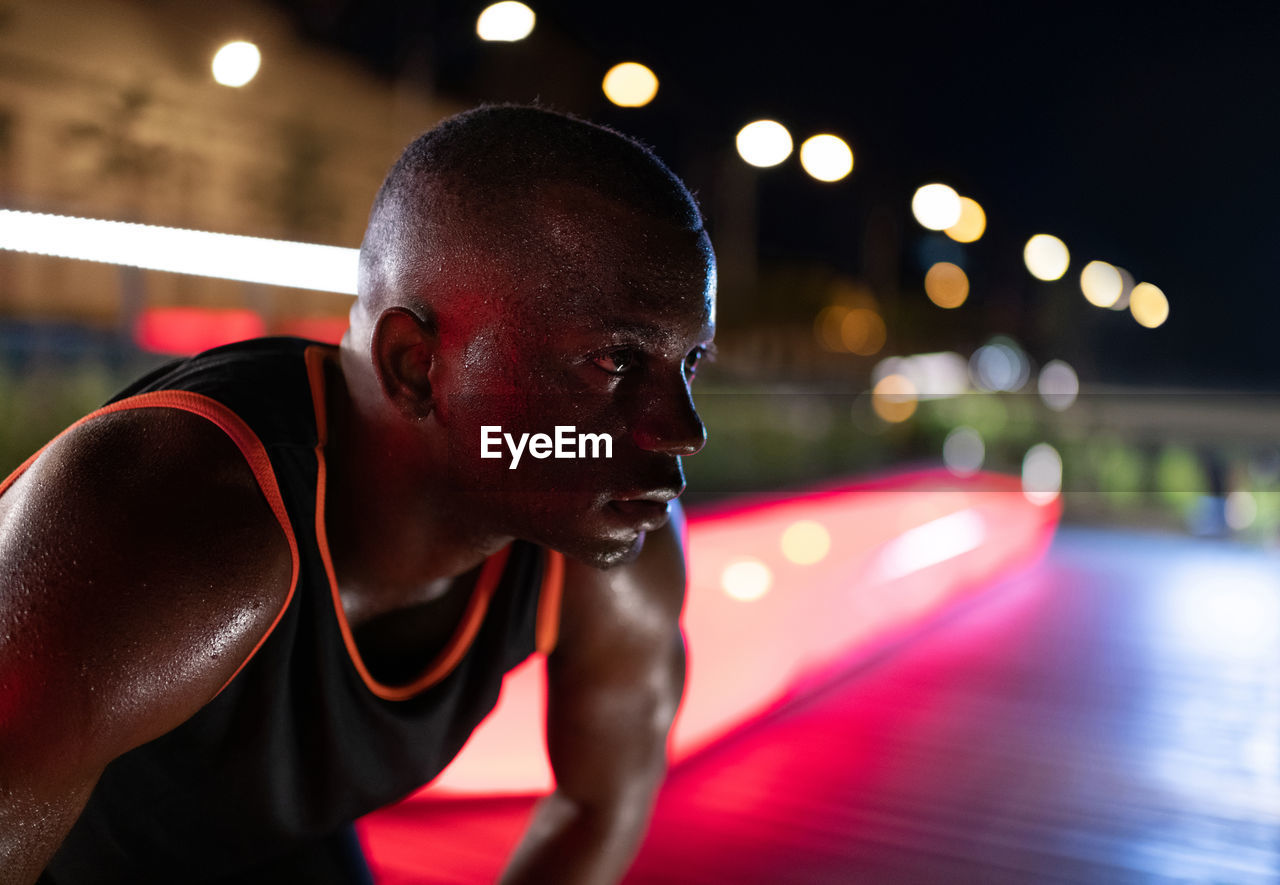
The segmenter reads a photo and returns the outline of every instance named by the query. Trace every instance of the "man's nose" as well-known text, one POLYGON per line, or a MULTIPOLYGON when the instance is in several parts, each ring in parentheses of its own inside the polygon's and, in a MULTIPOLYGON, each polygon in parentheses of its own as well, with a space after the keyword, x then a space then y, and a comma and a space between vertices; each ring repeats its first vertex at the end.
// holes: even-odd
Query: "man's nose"
POLYGON ((639 404, 639 416, 634 424, 633 441, 644 450, 679 456, 696 454, 706 443, 706 430, 693 402, 687 381, 681 377, 678 382, 655 389, 639 404))

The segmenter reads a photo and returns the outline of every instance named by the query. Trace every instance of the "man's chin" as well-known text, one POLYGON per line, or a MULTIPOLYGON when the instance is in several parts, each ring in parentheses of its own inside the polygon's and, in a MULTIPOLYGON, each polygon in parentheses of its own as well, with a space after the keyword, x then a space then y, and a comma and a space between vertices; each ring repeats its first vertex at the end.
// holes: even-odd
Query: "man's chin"
POLYGON ((646 532, 639 532, 628 541, 611 540, 606 542, 553 544, 552 547, 568 557, 588 566, 603 570, 612 569, 632 562, 640 555, 646 536, 646 532))

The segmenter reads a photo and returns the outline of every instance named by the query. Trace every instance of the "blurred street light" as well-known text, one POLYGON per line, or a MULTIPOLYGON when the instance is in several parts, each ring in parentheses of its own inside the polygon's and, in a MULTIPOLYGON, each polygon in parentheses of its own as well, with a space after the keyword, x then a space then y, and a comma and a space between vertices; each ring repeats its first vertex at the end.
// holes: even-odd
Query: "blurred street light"
POLYGON ((746 557, 735 561, 726 566, 721 574, 721 587, 728 596, 740 601, 752 601, 765 595, 769 590, 773 582, 773 574, 766 564, 755 558, 746 557))
POLYGON ((1143 282, 1137 284, 1130 295, 1129 309, 1138 323, 1148 328, 1157 328, 1165 322, 1169 314, 1169 308, 1168 301, 1164 293, 1156 286, 1149 283, 1143 282))
POLYGON ((1030 361, 1022 349, 1013 339, 998 334, 988 342, 974 351, 970 358, 969 365, 971 379, 976 387, 983 390, 1013 392, 1020 391, 1030 378, 1030 361))
POLYGON ((837 136, 829 134, 819 134, 806 139, 802 144, 800 150, 800 163, 808 174, 819 181, 834 182, 843 179, 851 172, 854 165, 853 153, 846 142, 837 136))
POLYGON ((1036 234, 1029 239, 1024 249, 1024 261, 1030 273, 1041 281, 1054 281, 1060 279, 1067 271, 1070 261, 1069 251, 1063 241, 1056 237, 1048 234, 1036 234))
POLYGON ((968 426, 959 426, 952 429, 945 438, 943 445, 943 458, 945 466, 955 475, 963 477, 970 476, 982 467, 985 457, 985 446, 981 436, 976 429, 968 426))
POLYGON ((811 520, 799 520, 789 525, 780 538, 780 544, 784 557, 795 564, 806 565, 817 563, 826 557, 831 547, 831 539, 829 531, 821 523, 811 520))
POLYGON ((1025 497, 1033 503, 1044 506, 1049 504, 1059 497, 1062 486, 1062 459, 1057 450, 1049 443, 1040 443, 1031 447, 1024 457, 1022 468, 1022 484, 1025 497))
POLYGON ((532 9, 523 3, 512 0, 506 0, 486 7, 477 18, 476 33, 482 40, 494 42, 514 42, 527 38, 534 28, 536 17, 532 9))
POLYGON ((964 357, 953 351, 918 353, 906 356, 890 356, 879 361, 872 369, 872 380, 877 382, 891 375, 900 375, 910 382, 921 401, 943 399, 959 396, 970 390, 968 364, 964 357))
POLYGON ((930 230, 942 231, 956 224, 961 219, 962 207, 960 197, 953 188, 943 184, 931 183, 918 188, 912 199, 912 212, 917 221, 924 227, 930 230))
POLYGON ((1130 296, 1135 285, 1136 281, 1130 272, 1124 268, 1117 266, 1116 269, 1121 278, 1122 286, 1120 295, 1116 302, 1110 305, 1110 309, 1116 311, 1123 311, 1128 310, 1130 296))
POLYGON ((1243 531, 1254 523, 1258 514, 1257 500, 1250 492, 1242 490, 1236 490, 1229 493, 1226 498, 1224 511, 1225 521, 1230 528, 1237 531, 1243 531))
POLYGON ((1047 407, 1055 411, 1063 411, 1071 406, 1077 398, 1079 391, 1079 381, 1076 371, 1065 361, 1054 359, 1043 365, 1038 377, 1037 386, 1040 396, 1047 407))
POLYGON ((985 213, 980 204, 968 197, 960 196, 961 211, 959 218, 954 224, 946 228, 944 232, 953 240, 963 243, 969 243, 977 241, 985 233, 986 221, 985 213))
POLYGON ((245 85, 252 80, 259 70, 261 62, 261 53, 255 44, 245 41, 233 41, 222 46, 212 58, 212 73, 215 81, 222 85, 237 88, 245 85))
POLYGON ((749 164, 763 168, 775 166, 784 161, 792 152, 793 142, 790 133, 782 124, 772 120, 758 120, 743 127, 736 136, 736 145, 739 155, 749 164))
POLYGON ((649 103, 656 95, 659 84, 658 79, 652 70, 642 64, 634 62, 623 62, 612 67, 606 74, 603 81, 603 90, 606 96, 613 104, 623 107, 640 107, 649 103))
POLYGON ((1105 308, 1111 307, 1120 299, 1124 286, 1120 271, 1112 265, 1103 261, 1095 260, 1087 263, 1080 275, 1080 285, 1085 298, 1095 306, 1105 308))
POLYGON ((845 350, 861 356, 869 356, 881 351, 887 339, 887 331, 883 318, 874 310, 867 308, 856 308, 848 310, 841 322, 841 339, 845 350))
POLYGON ((963 269, 957 265, 949 262, 937 262, 930 267, 925 276, 924 285, 927 296, 937 306, 947 309, 957 308, 965 302, 969 293, 969 280, 963 269))
POLYGON ((888 423, 900 423, 910 418, 917 408, 918 396, 915 387, 909 379, 900 374, 889 374, 876 383, 872 392, 872 405, 875 412, 880 418, 888 423))

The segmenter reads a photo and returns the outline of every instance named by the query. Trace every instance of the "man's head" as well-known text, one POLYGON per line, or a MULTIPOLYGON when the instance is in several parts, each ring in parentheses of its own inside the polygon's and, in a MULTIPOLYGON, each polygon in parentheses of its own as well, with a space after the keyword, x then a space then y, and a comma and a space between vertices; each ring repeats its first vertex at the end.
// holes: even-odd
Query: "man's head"
POLYGON ((360 292, 346 346, 365 354, 388 404, 404 419, 405 436, 436 469, 432 493, 448 495, 461 515, 490 520, 512 535, 532 538, 601 565, 623 560, 638 551, 644 529, 657 521, 636 498, 665 498, 683 486, 679 457, 699 449, 705 435, 689 398, 688 381, 714 330, 714 260, 696 203, 678 179, 645 147, 610 130, 533 107, 489 107, 454 116, 413 142, 393 167, 376 199, 361 254, 360 292), (595 461, 524 458, 513 471, 508 459, 480 459, 481 426, 500 426, 515 437, 571 425, 579 432, 611 435, 614 457, 595 461))
POLYGON ((556 220, 555 209, 565 209, 564 190, 576 191, 693 232, 702 232, 703 222, 695 201, 677 177, 648 148, 612 130, 535 107, 492 106, 461 113, 442 122, 411 143, 388 174, 375 200, 360 256, 359 319, 368 329, 387 306, 413 304, 427 314, 455 298, 472 299, 477 280, 506 276, 506 283, 523 282, 554 267, 557 256, 545 252, 544 236, 569 249, 579 232, 543 228, 556 220))

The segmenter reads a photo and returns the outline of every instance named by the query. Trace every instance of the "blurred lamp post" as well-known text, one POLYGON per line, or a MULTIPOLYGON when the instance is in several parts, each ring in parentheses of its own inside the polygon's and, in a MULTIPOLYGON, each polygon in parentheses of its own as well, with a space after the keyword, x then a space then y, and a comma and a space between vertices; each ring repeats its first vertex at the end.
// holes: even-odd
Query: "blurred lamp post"
POLYGON ((242 87, 252 80, 259 70, 261 62, 261 55, 256 45, 246 41, 235 41, 226 44, 217 51, 212 62, 212 71, 214 78, 219 84, 230 87, 242 87))
POLYGON ((611 68, 605 75, 602 86, 605 95, 614 104, 621 107, 641 107, 652 101, 658 91, 659 81, 653 71, 644 65, 636 62, 623 62, 611 68))
POLYGON ((1051 235, 1042 233, 1031 236, 1024 248, 1024 262, 1029 272, 1038 279, 1048 282, 1060 279, 1066 272, 1070 263, 1070 255, 1068 249, 1061 239, 1051 235))
POLYGON ((762 168, 766 168, 778 165, 791 154, 793 147, 792 137, 784 125, 772 120, 758 120, 743 127, 736 136, 737 150, 742 159, 751 165, 762 168))
POLYGON ((844 140, 832 134, 819 134, 809 138, 801 144, 800 153, 801 165, 808 174, 817 180, 825 182, 835 182, 844 178, 853 170, 854 160, 852 151, 844 140))
POLYGON ((477 35, 483 40, 494 42, 515 42, 525 39, 533 30, 536 18, 534 11, 526 5, 516 0, 505 0, 486 7, 477 19, 476 28, 477 35))
POLYGON ((912 199, 912 212, 918 223, 930 230, 942 231, 955 225, 961 218, 963 207, 959 196, 954 189, 944 184, 932 183, 918 188, 912 199))

